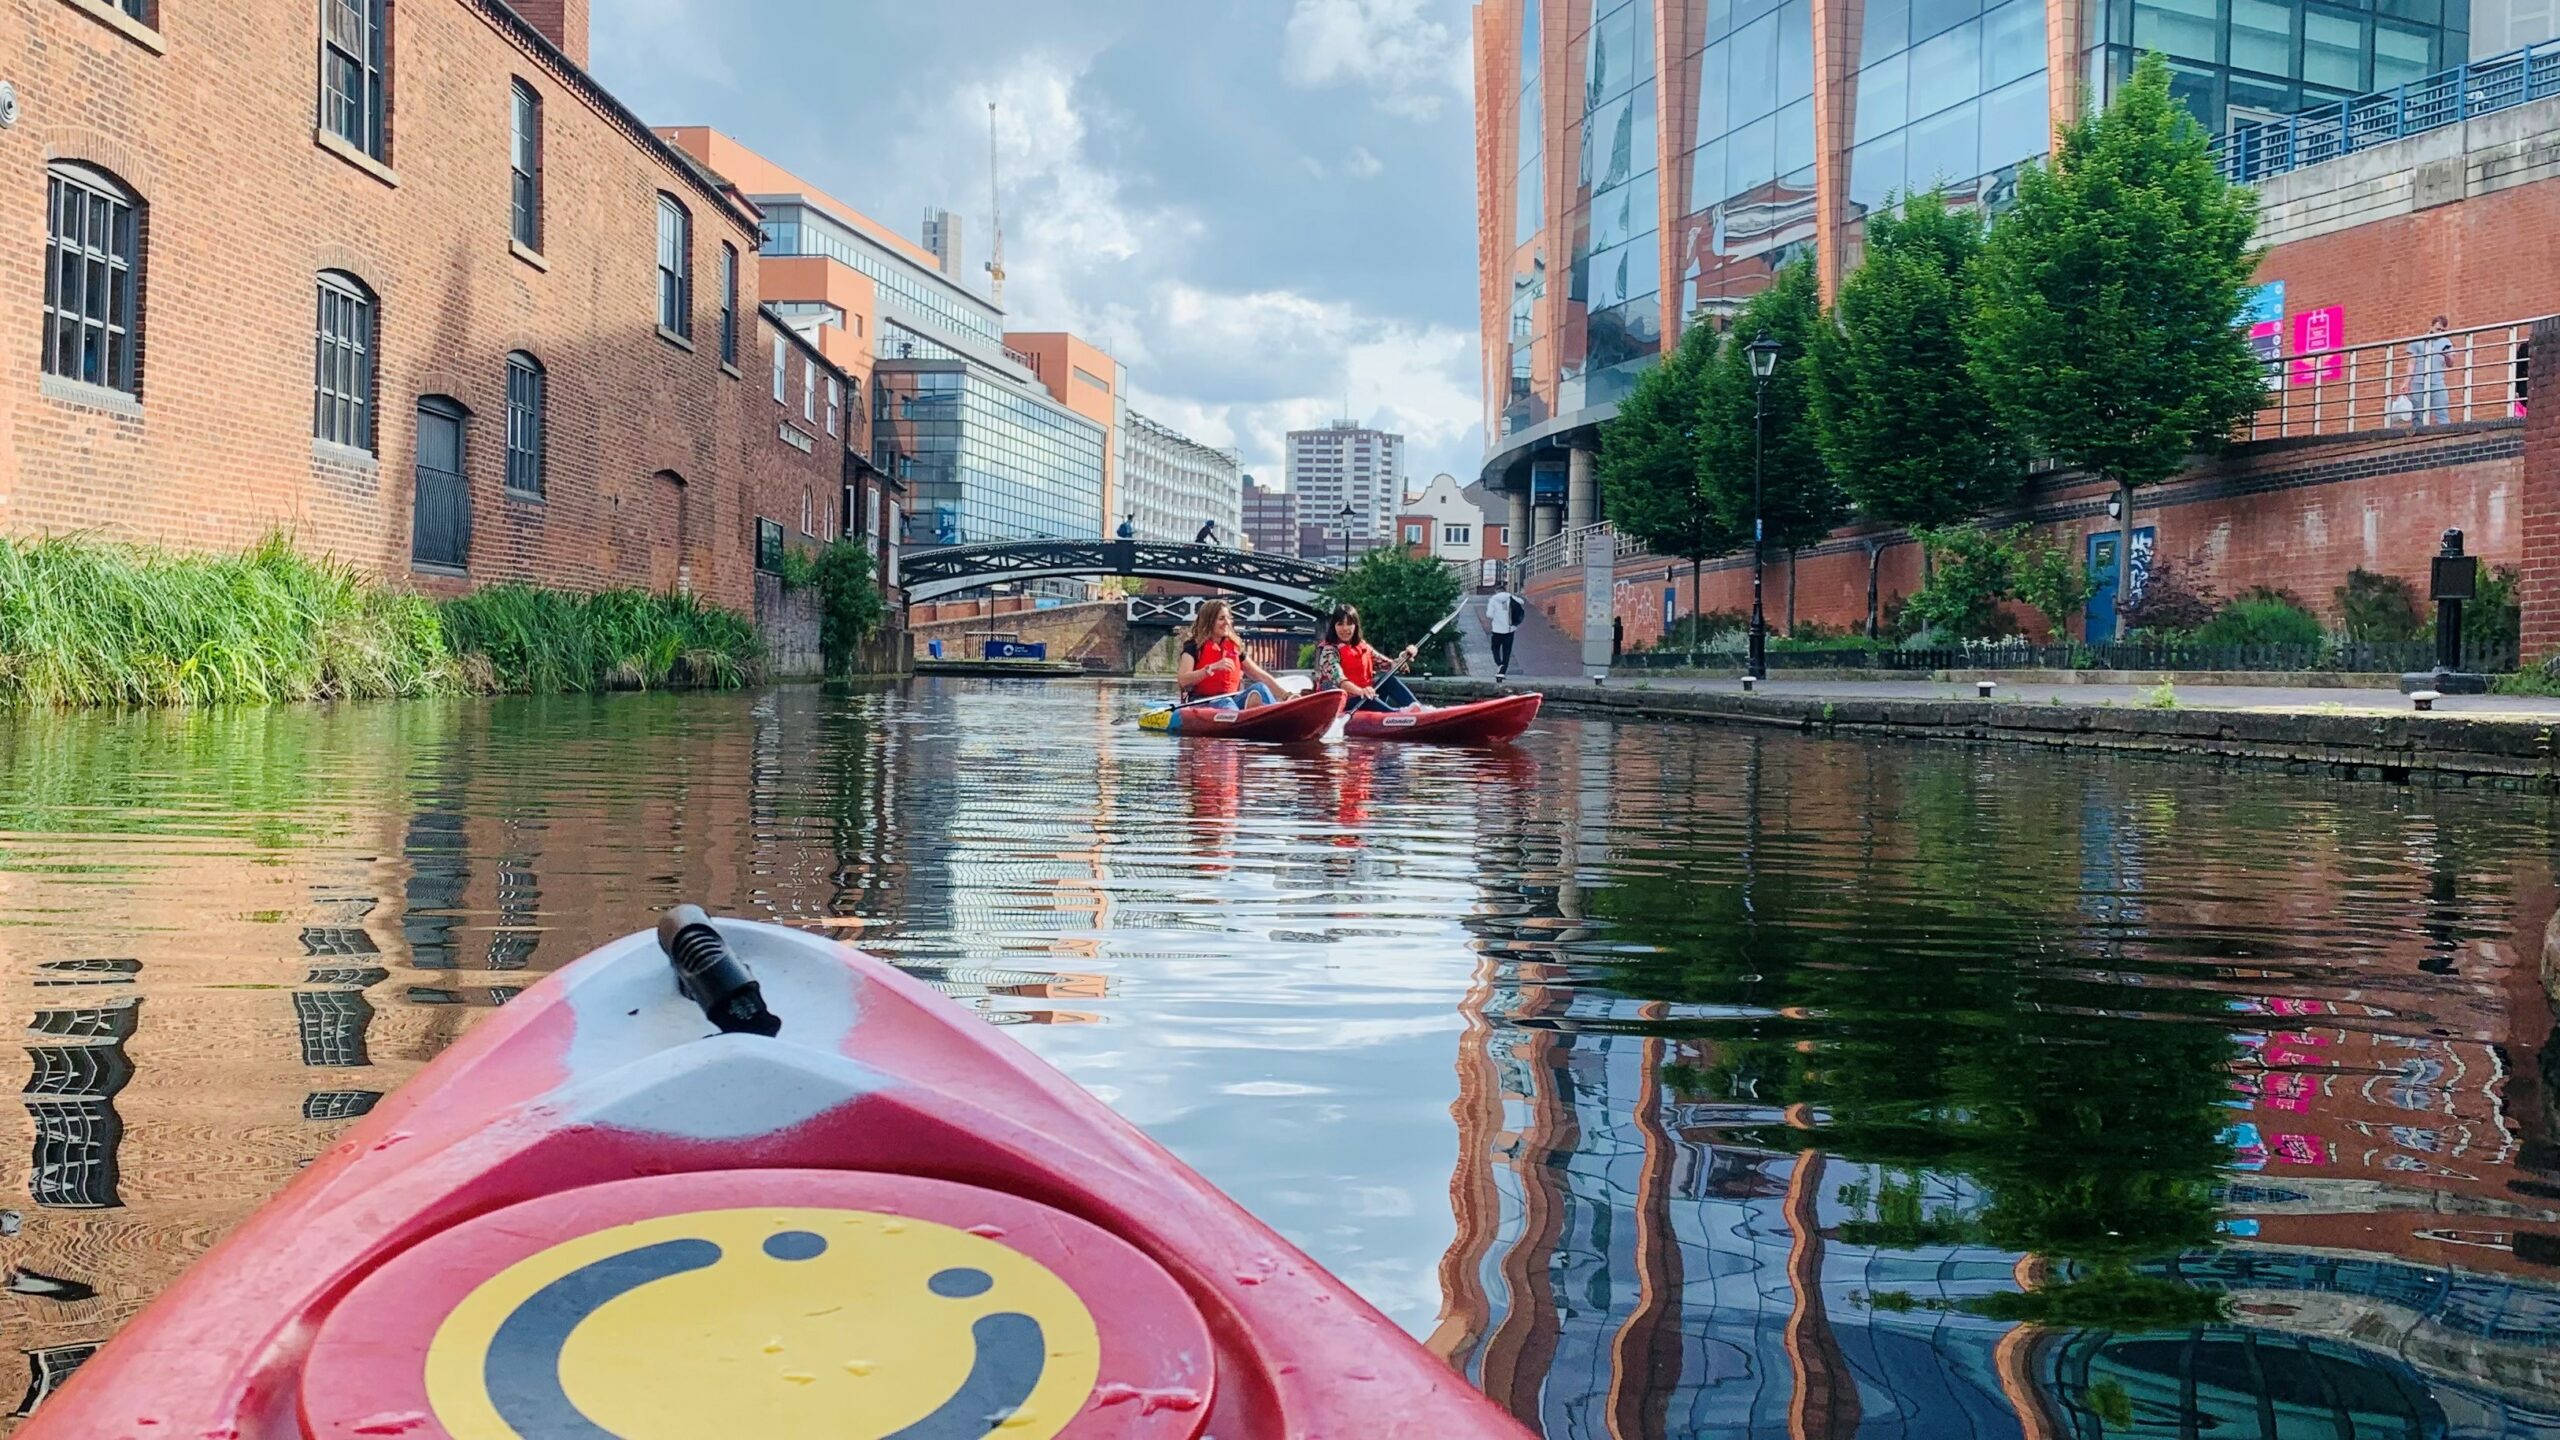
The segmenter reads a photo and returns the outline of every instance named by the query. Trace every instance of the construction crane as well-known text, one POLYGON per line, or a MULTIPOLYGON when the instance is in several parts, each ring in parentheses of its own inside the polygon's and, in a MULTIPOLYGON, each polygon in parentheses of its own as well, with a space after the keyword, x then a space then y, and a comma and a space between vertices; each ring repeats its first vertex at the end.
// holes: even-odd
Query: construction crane
POLYGON ((990 144, 990 176, 992 223, 991 257, 986 266, 991 282, 991 301, 1000 310, 1002 305, 1005 275, 1000 180, 998 165, 996 114, 998 105, 991 99, 988 103, 990 144))

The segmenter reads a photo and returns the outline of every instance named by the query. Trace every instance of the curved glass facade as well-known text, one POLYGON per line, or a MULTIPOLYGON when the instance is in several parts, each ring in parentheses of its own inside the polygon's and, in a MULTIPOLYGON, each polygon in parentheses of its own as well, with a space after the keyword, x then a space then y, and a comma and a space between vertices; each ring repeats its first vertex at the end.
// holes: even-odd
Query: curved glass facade
POLYGON ((1559 414, 1615 400, 1632 388, 1635 375, 1659 353, 1661 342, 1657 87, 1653 25, 1656 0, 1601 0, 1588 27, 1574 42, 1583 59, 1578 116, 1568 123, 1567 137, 1579 163, 1568 225, 1572 248, 1570 280, 1559 337, 1559 414))
POLYGON ((767 198, 756 201, 764 213, 762 254, 778 256, 822 256, 836 260, 871 278, 884 292, 901 300, 935 323, 988 340, 1002 342, 1003 320, 991 305, 953 287, 927 278, 914 261, 885 257, 874 242, 816 210, 784 199, 767 198))

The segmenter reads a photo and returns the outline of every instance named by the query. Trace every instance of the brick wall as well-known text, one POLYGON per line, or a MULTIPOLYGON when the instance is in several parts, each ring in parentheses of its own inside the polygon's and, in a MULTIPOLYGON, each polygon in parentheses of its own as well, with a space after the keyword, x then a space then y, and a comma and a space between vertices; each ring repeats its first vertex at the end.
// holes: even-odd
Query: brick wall
POLYGON ((909 634, 914 656, 926 656, 928 641, 942 640, 945 659, 979 659, 983 640, 990 632, 1029 643, 1046 643, 1050 660, 1091 660, 1097 669, 1125 673, 1129 668, 1129 632, 1126 601, 1110 600, 1045 609, 999 608, 995 614, 957 612, 978 610, 962 603, 917 608, 918 613, 933 607, 946 617, 927 620, 910 617, 909 634))
MULTIPOLYGON (((2287 590, 2334 622, 2337 609, 2332 593, 2353 567, 2398 575, 2425 592, 2429 562, 2447 525, 2464 529, 2469 550, 2487 565, 2516 565, 2529 559, 2525 429, 2519 422, 2497 422, 2421 434, 2398 432, 2245 445, 2141 497, 2134 524, 2157 531, 2156 551, 2227 595, 2261 585, 2287 590)), ((1899 531, 1843 530, 1790 563, 1773 553, 1766 580, 1766 607, 1772 627, 1785 626, 1792 568, 1797 620, 1840 629, 1863 629, 1872 541, 1880 607, 1886 615, 1921 583, 1919 547, 1899 531)), ((1630 648, 1662 635, 1664 574, 1671 571, 1675 617, 1691 613, 1691 578, 1685 561, 1646 558, 1620 561, 1614 602, 1630 648)), ((2087 536, 2119 528, 2105 516, 2106 490, 2074 476, 2037 486, 2020 512, 1992 523, 2025 520, 2084 558, 2087 536)), ((1532 577, 1527 598, 1567 633, 1579 635, 1583 580, 1579 569, 1532 577)), ((1748 613, 1751 585, 1749 556, 1710 561, 1703 574, 1704 610, 1748 613)), ((2549 520, 2554 582, 2560 584, 2560 500, 2549 520)), ((2031 633, 2043 629, 2036 616, 2019 616, 2031 633)), ((2554 618, 2553 648, 2560 648, 2560 618, 2554 618)))
MULTIPOLYGON (((572 586, 686 584, 741 612, 752 606, 752 511, 747 478, 776 448, 767 374, 750 347, 735 375, 720 366, 718 255, 724 241, 753 261, 756 229, 494 0, 402 0, 393 6, 387 164, 363 166, 315 141, 318 7, 305 0, 189 0, 160 7, 158 31, 112 23, 112 7, 81 0, 0 0, 23 115, 0 139, 0 234, 0 306, 37 330, 49 161, 77 161, 114 175, 143 202, 139 403, 118 403, 40 379, 35 346, 0 345, 0 530, 19 535, 80 531, 186 549, 240 549, 274 528, 373 572, 436 592, 508 577, 572 586), (315 284, 329 268, 354 275, 377 296, 374 453, 327 452, 312 439, 315 284), (466 462, 474 519, 467 580, 416 574, 409 564, 417 402, 433 394, 467 406, 466 462), (532 353, 549 377, 546 493, 533 501, 503 491, 506 354, 532 353), (509 85, 522 79, 543 97, 544 253, 510 250, 508 149, 509 85), (692 344, 663 339, 656 329, 655 214, 659 194, 673 194, 692 215, 692 344)), ((740 265, 742 335, 754 335, 756 266, 740 265)))

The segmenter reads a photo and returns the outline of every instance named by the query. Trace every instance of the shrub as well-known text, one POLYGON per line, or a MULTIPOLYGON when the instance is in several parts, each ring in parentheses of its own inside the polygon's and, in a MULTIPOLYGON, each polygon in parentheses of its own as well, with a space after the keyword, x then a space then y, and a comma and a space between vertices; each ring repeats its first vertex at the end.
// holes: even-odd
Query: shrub
POLYGON ((1747 633, 1749 621, 1748 613, 1714 609, 1701 615, 1682 615, 1650 648, 1657 651, 1685 651, 1693 648, 1708 649, 1721 637, 1733 633, 1747 633))
POLYGON ((2258 590, 2231 601, 2193 634, 2198 643, 2211 646, 2270 646, 2319 647, 2327 638, 2319 618, 2281 592, 2258 590))
POLYGON ((797 580, 788 562, 783 576, 787 587, 813 586, 818 592, 821 622, 821 649, 826 670, 833 675, 850 672, 862 644, 877 632, 885 617, 886 605, 875 576, 871 553, 860 541, 839 540, 824 547, 802 565, 797 580))
POLYGON ((2475 599, 2464 607, 2462 629, 2466 653, 2482 657, 2492 652, 2515 655, 2521 643, 2521 612, 2518 594, 2520 575, 2516 566, 2501 566, 2481 572, 2475 599))
POLYGON ((2221 598, 2211 585, 2198 578, 2194 559, 2179 565, 2155 554, 2136 599, 2125 615, 2126 629, 2150 635, 2180 635, 2200 629, 2221 609, 2221 598))
POLYGON ((2343 632, 2349 640, 2367 643, 2405 642, 2417 638, 2426 629, 2414 585, 2402 577, 2369 571, 2359 567, 2351 570, 2343 583, 2332 592, 2341 613, 2343 632))
POLYGON ((2085 604, 2094 584, 2078 562, 2065 548, 2036 536, 2027 525, 1998 530, 1962 525, 1918 532, 1932 563, 1928 581, 1908 599, 1897 623, 1917 622, 1923 629, 1963 637, 1990 637, 2016 633, 2017 625, 2001 608, 2009 600, 2022 601, 2043 615, 2058 634, 2071 615, 2085 604))

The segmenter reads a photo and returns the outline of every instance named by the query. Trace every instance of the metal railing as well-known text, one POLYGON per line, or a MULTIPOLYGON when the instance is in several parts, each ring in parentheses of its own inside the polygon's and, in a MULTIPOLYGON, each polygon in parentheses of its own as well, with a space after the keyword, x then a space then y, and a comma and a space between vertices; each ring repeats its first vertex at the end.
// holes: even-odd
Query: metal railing
MULTIPOLYGON (((2327 641, 2316 645, 2208 645, 2173 639, 2122 642, 2035 644, 2022 641, 1921 647, 1843 642, 1796 644, 1774 640, 1766 653, 1769 670, 1840 669, 1903 673, 1961 670, 2092 670, 2134 672, 2332 672, 2368 674, 2399 674, 2434 669, 2437 660, 2433 639, 2392 642, 2327 641)), ((2464 668, 2479 673, 2507 673, 2518 669, 2517 646, 2506 643, 2464 645, 2464 668)), ((1658 650, 1627 652, 1618 663, 1630 668, 1685 668, 1691 663, 1690 651, 1674 644, 1658 650)), ((1745 659, 1738 632, 1711 638, 1699 654, 1702 666, 1735 669, 1745 659)))
POLYGON ((1585 563, 1586 545, 1591 538, 1605 534, 1613 538, 1615 560, 1648 557, 1652 552, 1642 543, 1615 532, 1611 522, 1601 521, 1561 532, 1533 545, 1510 561, 1510 582, 1515 589, 1524 585, 1530 576, 1559 568, 1576 570, 1585 563))
POLYGON ((2524 414, 2526 373, 2533 319, 2267 358, 2265 367, 2269 396, 2238 438, 2259 440, 2426 427, 2520 417, 2524 414))
POLYGON ((2213 151, 2227 179, 2237 182, 2257 181, 2560 93, 2560 39, 2469 63, 2389 89, 2323 105, 2263 123, 2239 123, 2213 141, 2213 151))

